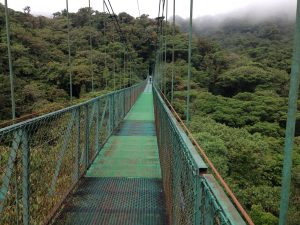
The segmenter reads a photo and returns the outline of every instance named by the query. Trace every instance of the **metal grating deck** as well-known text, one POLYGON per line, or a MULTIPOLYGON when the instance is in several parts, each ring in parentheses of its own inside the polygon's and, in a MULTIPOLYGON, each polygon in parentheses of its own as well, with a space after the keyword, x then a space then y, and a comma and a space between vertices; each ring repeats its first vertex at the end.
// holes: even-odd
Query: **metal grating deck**
POLYGON ((124 120, 116 130, 101 150, 77 189, 65 202, 64 206, 58 216, 55 220, 54 224, 87 225, 93 224, 106 225, 167 225, 167 220, 164 198, 162 187, 161 172, 158 152, 157 139, 155 129, 152 91, 149 84, 146 89, 139 98, 124 120))
POLYGON ((124 120, 116 131, 115 134, 117 136, 156 136, 155 128, 155 124, 154 121, 144 121, 124 120))
POLYGON ((164 196, 162 190, 162 186, 161 179, 128 178, 84 178, 76 192, 66 201, 65 206, 61 214, 56 220, 54 224, 60 225, 64 224, 85 225, 93 224, 106 225, 166 225, 166 212, 164 206, 164 196))

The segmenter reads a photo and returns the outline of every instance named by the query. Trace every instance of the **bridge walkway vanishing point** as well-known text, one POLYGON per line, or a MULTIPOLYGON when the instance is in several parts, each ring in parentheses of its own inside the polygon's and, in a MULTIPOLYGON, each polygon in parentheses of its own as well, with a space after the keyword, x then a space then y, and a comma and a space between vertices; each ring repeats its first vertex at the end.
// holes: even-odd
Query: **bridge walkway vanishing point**
POLYGON ((54 224, 99 224, 112 225, 116 224, 129 225, 154 225, 167 224, 166 218, 166 214, 162 184, 157 141, 155 129, 152 88, 149 83, 145 90, 138 99, 136 103, 104 146, 80 183, 78 188, 65 203, 64 207, 54 224))

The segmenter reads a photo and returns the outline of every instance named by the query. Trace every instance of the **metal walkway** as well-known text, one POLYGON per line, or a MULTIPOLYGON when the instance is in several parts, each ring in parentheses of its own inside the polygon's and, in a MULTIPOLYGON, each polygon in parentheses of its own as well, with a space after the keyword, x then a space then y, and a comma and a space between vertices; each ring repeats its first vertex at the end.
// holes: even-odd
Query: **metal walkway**
POLYGON ((195 141, 193 143, 181 124, 180 118, 176 118, 155 86, 151 87, 146 80, 139 84, 104 95, 79 104, 1 129, 0 134, 0 218, 0 225, 21 224, 69 224, 88 225, 92 224, 115 225, 206 225, 211 224, 234 225, 246 225, 244 220, 213 175, 209 173, 208 167, 199 154, 202 150, 195 141))
POLYGON ((151 86, 148 84, 146 88, 118 128, 105 145, 89 169, 76 190, 66 202, 62 211, 56 220, 54 224, 96 224, 115 225, 119 224, 126 225, 167 225, 164 198, 162 187, 161 175, 156 134, 155 130, 153 104, 153 98, 151 86))

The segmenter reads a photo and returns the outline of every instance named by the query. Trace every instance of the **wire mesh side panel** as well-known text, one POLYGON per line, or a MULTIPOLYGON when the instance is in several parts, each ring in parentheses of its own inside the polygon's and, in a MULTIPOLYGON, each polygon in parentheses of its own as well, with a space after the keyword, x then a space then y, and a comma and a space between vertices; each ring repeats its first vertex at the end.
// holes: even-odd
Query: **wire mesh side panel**
POLYGON ((163 180, 163 185, 166 197, 166 203, 169 219, 169 223, 173 225, 185 225, 196 224, 195 222, 196 211, 201 209, 196 209, 196 187, 198 172, 197 174, 198 168, 193 163, 192 157, 178 130, 176 128, 173 121, 165 110, 161 101, 156 93, 154 96, 155 113, 158 142, 163 180))
MULTIPOLYGON (((207 180, 205 179, 201 179, 200 184, 200 191, 201 195, 200 206, 201 211, 200 220, 200 224, 214 224, 227 225, 232 224, 230 221, 223 212, 220 205, 213 192, 210 188, 207 180)), ((238 224, 245 224, 243 223, 235 223, 238 224)))
POLYGON ((22 154, 19 154, 18 149, 22 147, 20 145, 22 138, 22 130, 18 129, 11 133, 8 133, 4 136, 0 136, 0 140, 2 144, 0 147, 1 156, 0 154, 0 212, 2 212, 0 219, 0 225, 5 221, 12 223, 16 224, 21 220, 22 216, 19 211, 20 206, 22 198, 20 195, 22 192, 22 186, 19 185, 22 178, 19 178, 19 174, 22 174, 22 170, 21 163, 17 163, 22 160, 22 154), (5 207, 5 203, 10 205, 10 207, 5 207), (4 198, 6 194, 6 199, 4 198))
POLYGON ((124 97, 124 92, 118 91, 119 92, 115 92, 114 97, 114 119, 115 127, 117 127, 123 119, 124 115, 125 115, 124 104, 125 104, 124 97))
POLYGON ((77 136, 76 124, 79 117, 79 110, 74 109, 36 119, 31 122, 24 123, 19 126, 18 124, 3 130, 0 133, 0 147, 6 150, 1 151, 1 197, 0 224, 11 224, 12 221, 25 224, 38 224, 42 222, 52 208, 60 201, 61 197, 70 187, 76 179, 73 166, 75 162, 78 147, 76 142, 77 136), (17 175, 15 184, 12 175, 17 175), (8 161, 2 160, 8 157, 8 161))
POLYGON ((176 225, 215 225, 238 224, 245 224, 243 220, 218 183, 215 180, 212 175, 204 174, 207 168, 203 161, 195 150, 191 142, 183 131, 178 123, 162 99, 155 87, 153 88, 154 98, 154 106, 157 136, 162 173, 163 184, 166 200, 166 204, 169 222, 169 224, 176 225))
POLYGON ((145 81, 144 83, 96 98, 84 103, 55 112, 27 121, 4 128, 0 130, 0 224, 42 224, 49 220, 59 207, 67 195, 75 186, 78 182, 80 178, 86 171, 119 122, 121 121, 145 86, 145 81), (130 101, 127 101, 126 96, 137 96, 130 101))

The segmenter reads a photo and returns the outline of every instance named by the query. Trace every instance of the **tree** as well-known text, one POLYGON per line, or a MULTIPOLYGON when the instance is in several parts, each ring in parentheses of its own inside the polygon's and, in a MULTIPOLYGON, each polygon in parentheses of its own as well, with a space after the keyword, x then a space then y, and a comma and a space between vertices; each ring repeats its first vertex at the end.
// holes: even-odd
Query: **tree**
POLYGON ((241 66, 241 67, 226 71, 226 72, 221 75, 217 78, 216 87, 216 92, 221 94, 225 96, 232 96, 240 92, 254 92, 255 88, 259 85, 261 84, 265 84, 270 81, 271 75, 264 70, 260 68, 253 66, 241 66))
POLYGON ((56 12, 52 14, 53 16, 53 18, 61 17, 62 15, 62 13, 60 12, 56 12))
POLYGON ((31 11, 31 7, 29 6, 25 6, 23 9, 24 13, 29 15, 31 11))

